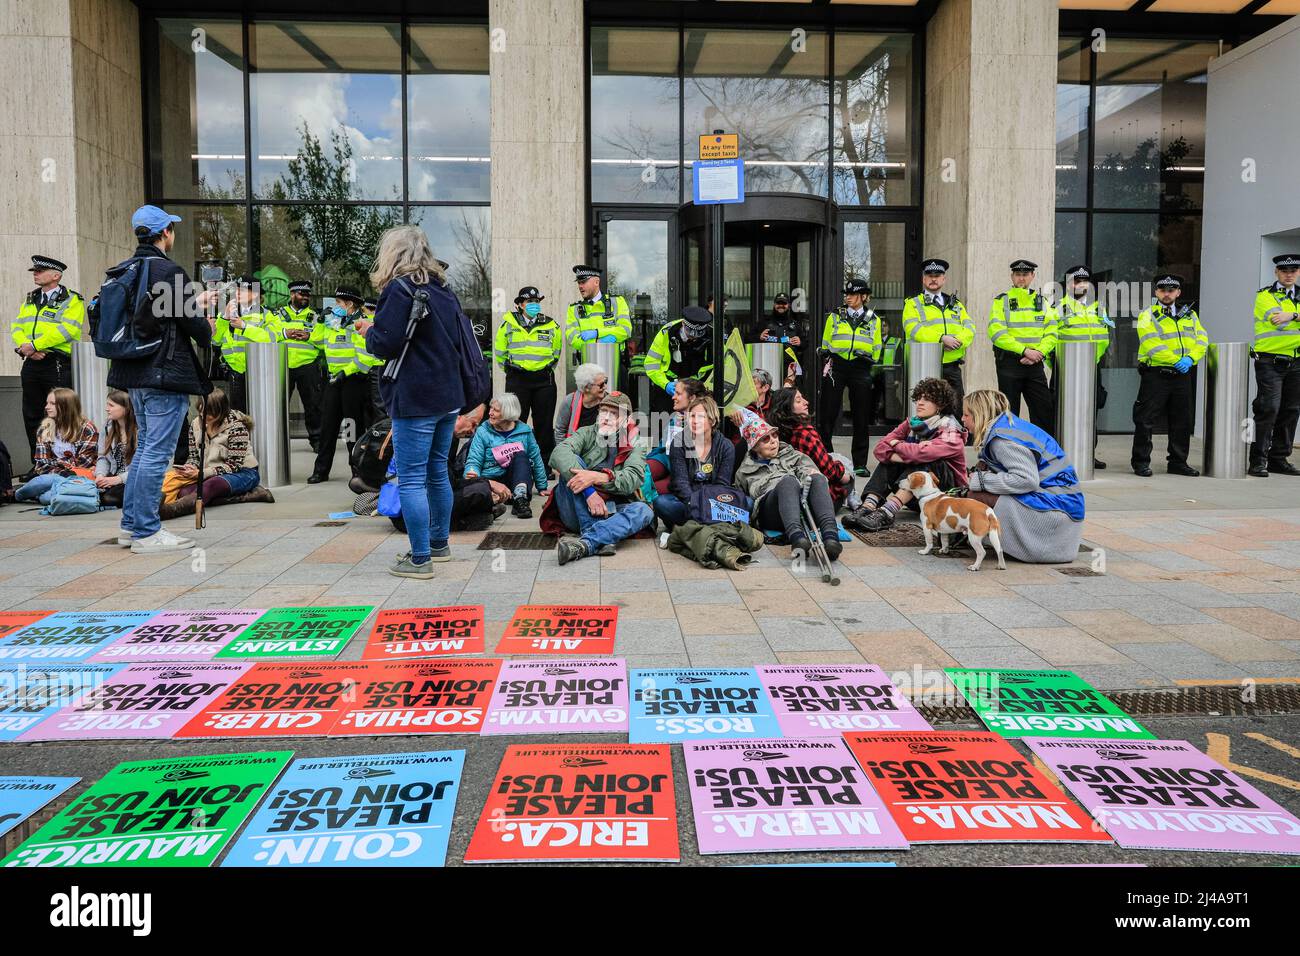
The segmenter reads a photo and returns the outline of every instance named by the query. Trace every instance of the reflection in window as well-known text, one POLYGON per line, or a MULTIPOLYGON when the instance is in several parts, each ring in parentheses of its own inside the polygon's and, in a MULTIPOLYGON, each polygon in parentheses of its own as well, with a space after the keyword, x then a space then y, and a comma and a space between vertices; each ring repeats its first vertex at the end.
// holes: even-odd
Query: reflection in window
POLYGON ((842 204, 863 205, 908 204, 912 202, 909 141, 911 60, 912 37, 908 36, 837 33, 835 40, 835 63, 833 120, 835 199, 842 204))
POLYGON ((245 205, 218 205, 212 206, 168 204, 168 211, 183 218, 175 230, 176 242, 169 256, 195 280, 199 276, 198 262, 215 261, 220 263, 230 276, 248 271, 248 258, 245 211, 245 205))
POLYGON ((679 36, 677 30, 593 27, 591 34, 590 123, 591 189, 593 202, 677 202, 680 177, 678 55, 679 36))
POLYGON ((1075 265, 1089 265, 1086 253, 1086 213, 1061 213, 1056 213, 1055 234, 1054 261, 1057 273, 1063 275, 1065 269, 1075 265))
POLYGON ((451 25, 414 24, 409 27, 408 92, 408 133, 409 195, 411 200, 453 200, 486 201, 490 199, 489 152, 490 128, 488 28, 485 24, 451 25))
POLYGON ((237 21, 221 21, 165 19, 158 21, 158 76, 167 78, 154 86, 152 147, 160 156, 162 197, 181 199, 190 198, 236 199, 245 197, 245 136, 243 102, 243 54, 242 25, 237 21))
POLYGON ((827 195, 828 142, 827 38, 821 33, 797 31, 688 29, 685 34, 684 136, 687 160, 698 157, 696 136, 718 129, 739 133, 740 154, 745 160, 746 192, 781 191, 827 195))
MULTIPOLYGON (((410 222, 423 226, 435 255, 448 263, 447 278, 473 325, 481 344, 489 347, 492 310, 490 208, 485 206, 424 206, 409 208, 410 222)), ((504 284, 516 289, 534 281, 534 277, 522 277, 504 284)))
POLYGON ((1059 40, 1058 73, 1056 92, 1056 205, 1061 206, 1081 206, 1087 203, 1089 104, 1090 98, 1090 50, 1079 37, 1064 37, 1059 40))
POLYGON ((255 22, 250 29, 251 92, 254 190, 259 197, 326 203, 349 199, 401 200, 401 46, 399 24, 304 22, 255 22))
MULTIPOLYGON (((902 223, 845 222, 843 226, 844 246, 844 279, 864 278, 872 288, 871 307, 885 318, 895 334, 899 334, 901 312, 910 284, 919 287, 919 278, 906 276, 906 226, 902 223)), ((838 308, 838 298, 833 305, 838 308)))
POLYGON ((354 286, 364 293, 369 289, 369 273, 379 238, 385 230, 402 222, 401 208, 396 206, 376 206, 311 204, 296 206, 260 205, 254 209, 254 243, 260 270, 275 267, 292 279, 311 279, 317 296, 331 296, 338 284, 354 286))
MULTIPOLYGON (((611 220, 606 225, 606 280, 610 292, 625 297, 632 315, 635 335, 641 337, 644 332, 657 328, 668 321, 668 224, 665 220, 611 220)), ((572 290, 565 290, 559 301, 566 301, 572 290)), ((558 314, 560 306, 556 304, 550 314, 558 314)))

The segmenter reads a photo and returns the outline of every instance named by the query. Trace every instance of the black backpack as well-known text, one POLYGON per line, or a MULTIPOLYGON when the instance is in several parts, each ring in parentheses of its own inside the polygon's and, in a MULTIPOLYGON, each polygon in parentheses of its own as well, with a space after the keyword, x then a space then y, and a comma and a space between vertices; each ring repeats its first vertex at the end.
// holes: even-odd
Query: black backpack
POLYGON ((13 469, 11 457, 4 443, 0 440, 0 504, 12 499, 13 487, 13 469))
POLYGON ((390 437, 391 429, 391 419, 384 418, 363 431, 353 446, 350 461, 353 474, 369 487, 377 488, 385 482, 388 465, 394 453, 390 437))

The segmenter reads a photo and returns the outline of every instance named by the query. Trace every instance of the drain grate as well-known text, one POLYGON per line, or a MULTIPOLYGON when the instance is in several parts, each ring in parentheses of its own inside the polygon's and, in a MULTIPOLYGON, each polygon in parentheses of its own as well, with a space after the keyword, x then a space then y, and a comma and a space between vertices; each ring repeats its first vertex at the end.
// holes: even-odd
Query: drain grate
POLYGON ((1098 577, 1105 576, 1088 567, 1072 566, 1057 567, 1055 570, 1064 575, 1072 577, 1098 577))
POLYGON ((344 521, 322 521, 314 523, 314 527, 342 527, 348 523, 344 521))
POLYGON ((488 532, 478 546, 478 550, 495 550, 499 549, 509 551, 550 550, 556 546, 556 538, 551 535, 535 532, 488 532))
MULTIPOLYGON (((1193 686, 1162 690, 1124 691, 1106 692, 1106 696, 1126 713, 1135 718, 1229 716, 1255 716, 1300 713, 1300 685, 1292 684, 1247 684, 1193 686)), ((915 707, 929 723, 979 723, 977 714, 966 705, 949 703, 929 704, 918 702, 915 707)))
POLYGON ((919 526, 910 524, 897 524, 892 527, 873 532, 863 531, 853 528, 847 528, 856 538, 868 546, 877 547, 924 547, 924 535, 919 526))

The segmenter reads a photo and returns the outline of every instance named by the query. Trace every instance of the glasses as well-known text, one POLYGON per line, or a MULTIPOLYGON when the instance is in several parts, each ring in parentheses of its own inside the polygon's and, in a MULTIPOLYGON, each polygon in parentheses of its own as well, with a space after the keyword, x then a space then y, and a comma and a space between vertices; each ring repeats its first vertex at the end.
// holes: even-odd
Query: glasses
POLYGON ((607 380, 599 380, 601 381, 592 382, 591 387, 595 389, 602 390, 607 387, 607 380))

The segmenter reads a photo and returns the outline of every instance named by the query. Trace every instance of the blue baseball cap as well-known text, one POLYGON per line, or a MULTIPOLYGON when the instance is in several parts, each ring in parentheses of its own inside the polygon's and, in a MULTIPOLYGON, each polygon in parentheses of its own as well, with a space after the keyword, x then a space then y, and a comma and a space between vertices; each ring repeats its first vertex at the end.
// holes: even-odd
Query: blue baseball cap
POLYGON ((150 235, 158 234, 164 231, 169 225, 182 221, 181 217, 173 215, 154 205, 143 205, 133 213, 131 222, 133 230, 144 228, 148 229, 150 235))

